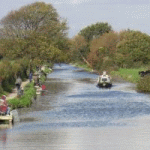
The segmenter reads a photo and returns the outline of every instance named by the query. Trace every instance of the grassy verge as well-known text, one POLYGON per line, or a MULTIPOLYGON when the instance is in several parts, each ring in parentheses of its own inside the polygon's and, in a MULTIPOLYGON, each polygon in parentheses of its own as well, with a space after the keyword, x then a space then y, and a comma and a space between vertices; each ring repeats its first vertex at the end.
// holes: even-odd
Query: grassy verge
POLYGON ((137 69, 120 69, 117 71, 115 71, 111 72, 112 76, 115 75, 115 76, 119 76, 126 80, 127 81, 134 83, 136 83, 136 87, 137 91, 142 92, 150 92, 150 76, 140 77, 140 74, 139 76, 138 72, 143 70, 147 70, 147 68, 139 68, 137 69))
POLYGON ((113 76, 119 76, 126 80, 127 81, 134 83, 138 83, 140 79, 139 73, 138 72, 142 70, 146 70, 144 68, 132 69, 127 69, 121 68, 117 71, 112 71, 111 74, 113 76))
POLYGON ((8 103, 11 107, 11 109, 21 108, 25 107, 29 107, 32 103, 32 99, 36 94, 36 89, 34 87, 34 83, 29 83, 25 86, 24 91, 24 95, 20 98, 14 98, 9 100, 8 103))

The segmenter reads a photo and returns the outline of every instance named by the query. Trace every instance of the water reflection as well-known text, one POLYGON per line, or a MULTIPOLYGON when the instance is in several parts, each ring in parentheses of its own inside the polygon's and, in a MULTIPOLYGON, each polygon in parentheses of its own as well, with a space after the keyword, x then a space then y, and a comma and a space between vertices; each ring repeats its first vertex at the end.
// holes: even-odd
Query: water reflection
POLYGON ((3 143, 1 144, 3 148, 5 148, 7 139, 7 129, 3 129, 2 131, 0 128, 0 143, 3 143))

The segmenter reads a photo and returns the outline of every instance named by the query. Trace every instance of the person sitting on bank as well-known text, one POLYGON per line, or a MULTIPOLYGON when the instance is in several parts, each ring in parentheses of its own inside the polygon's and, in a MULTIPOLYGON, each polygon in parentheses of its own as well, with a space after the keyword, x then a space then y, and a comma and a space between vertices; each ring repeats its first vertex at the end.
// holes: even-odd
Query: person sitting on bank
POLYGON ((3 104, 7 109, 6 110, 6 114, 9 115, 10 115, 10 106, 9 108, 6 100, 6 96, 4 95, 0 98, 4 101, 3 104))
POLYGON ((0 114, 9 115, 10 115, 10 108, 9 108, 6 100, 6 96, 4 95, 3 95, 0 100, 0 114))

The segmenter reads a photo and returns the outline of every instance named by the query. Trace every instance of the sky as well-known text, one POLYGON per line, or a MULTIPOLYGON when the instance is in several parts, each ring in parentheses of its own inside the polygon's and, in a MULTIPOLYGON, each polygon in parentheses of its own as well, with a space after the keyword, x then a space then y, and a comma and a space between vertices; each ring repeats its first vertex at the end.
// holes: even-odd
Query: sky
MULTIPOLYGON (((68 34, 70 38, 78 34, 79 31, 89 25, 94 24, 98 22, 108 22, 108 24, 112 26, 113 30, 117 31, 118 32, 122 30, 127 29, 137 30, 146 33, 150 35, 150 0, 43 0, 41 1, 47 3, 51 3, 61 17, 67 19, 68 24, 69 28, 69 34, 68 34)), ((39 1, 37 0, 1 0, 0 5, 0 19, 1 19, 5 16, 12 10, 16 10, 25 5, 33 3, 39 1)))

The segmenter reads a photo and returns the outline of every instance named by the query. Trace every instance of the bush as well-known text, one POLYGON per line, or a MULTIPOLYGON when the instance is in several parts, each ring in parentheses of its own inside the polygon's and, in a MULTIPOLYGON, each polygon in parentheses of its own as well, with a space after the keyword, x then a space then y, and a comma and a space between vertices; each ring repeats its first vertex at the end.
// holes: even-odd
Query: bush
POLYGON ((5 59, 1 61, 0 66, 0 77, 2 80, 2 89, 4 90, 0 90, 0 95, 4 93, 4 91, 9 92, 13 91, 12 90, 12 88, 14 88, 16 77, 19 74, 23 80, 24 79, 27 78, 26 69, 27 71, 28 65, 27 61, 24 60, 26 59, 20 59, 13 61, 9 61, 5 59))
POLYGON ((141 78, 137 84, 137 90, 138 90, 142 92, 150 92, 150 76, 146 76, 142 78, 141 78))
POLYGON ((150 40, 149 35, 146 34, 139 31, 122 31, 124 32, 120 32, 119 37, 120 40, 119 41, 117 45, 116 44, 117 49, 117 53, 121 54, 122 60, 121 62, 120 57, 116 57, 116 61, 120 66, 118 67, 130 68, 136 66, 134 67, 138 67, 141 64, 147 64, 149 62, 150 58, 150 53, 149 49, 150 45, 150 40))
POLYGON ((2 86, 3 90, 7 92, 11 92, 12 91, 12 87, 9 83, 9 81, 10 80, 6 79, 2 81, 2 86))

